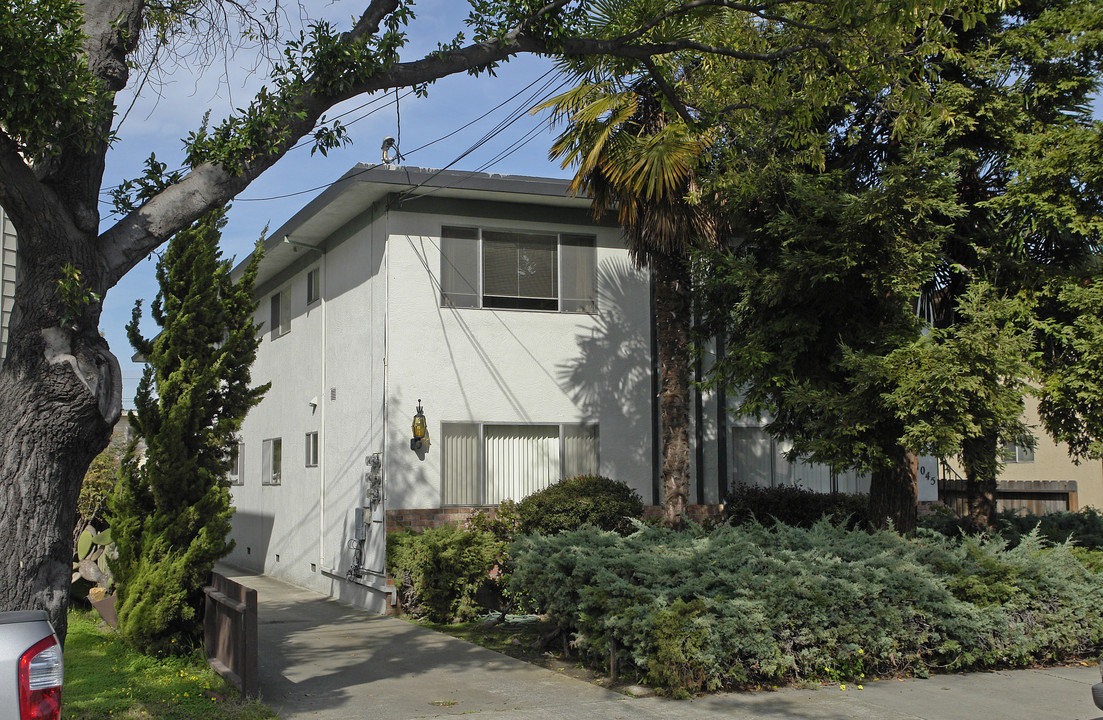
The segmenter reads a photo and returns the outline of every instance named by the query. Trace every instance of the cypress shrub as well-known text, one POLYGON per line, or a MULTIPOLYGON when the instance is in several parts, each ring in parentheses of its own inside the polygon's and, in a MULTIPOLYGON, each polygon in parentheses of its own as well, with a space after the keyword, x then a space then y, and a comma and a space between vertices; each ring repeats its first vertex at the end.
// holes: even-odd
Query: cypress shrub
POLYGON ((825 516, 836 523, 844 522, 848 528, 866 527, 868 515, 868 496, 842 493, 821 493, 795 486, 782 485, 774 487, 739 486, 732 489, 725 500, 724 517, 729 523, 740 524, 755 521, 766 523, 773 521, 796 527, 809 528, 825 516))
POLYGON ((489 575, 503 553, 505 545, 488 532, 463 528, 457 525, 445 525, 420 532, 404 529, 387 534, 387 572, 399 583, 404 611, 415 617, 423 617, 436 624, 471 620, 479 614, 478 596, 491 582, 489 575))
POLYGON ((1011 550, 994 538, 963 542, 923 531, 912 540, 891 532, 852 531, 822 520, 807 529, 777 524, 768 528, 758 523, 674 532, 646 525, 627 537, 586 527, 552 536, 527 536, 511 545, 511 591, 526 594, 593 661, 601 665, 615 647, 619 668, 673 695, 683 695, 703 690, 815 680, 860 682, 864 676, 1025 666, 1040 662, 1097 655, 1103 647, 1103 575, 1088 571, 1066 546, 1049 547, 1035 532, 1011 550))
MULTIPOLYGON (((996 517, 995 526, 990 532, 997 534, 1013 548, 1022 538, 1037 529, 1038 534, 1044 539, 1054 544, 1068 543, 1095 550, 1103 549, 1103 516, 1094 507, 1088 507, 1076 512, 1063 511, 1039 515, 1012 510, 1003 510, 996 517)), ((946 510, 919 518, 919 525, 951 537, 958 537, 968 532, 965 520, 946 510)))
POLYGON ((119 488, 111 503, 111 525, 118 552, 111 565, 116 580, 119 630, 127 642, 144 652, 160 655, 190 652, 201 640, 202 587, 215 562, 233 549, 227 538, 232 511, 226 477, 230 467, 229 451, 248 409, 258 403, 268 387, 250 388, 250 369, 259 341, 252 317, 257 305, 252 295, 260 248, 239 283, 231 281, 231 262, 222 259, 217 246, 225 214, 216 211, 172 238, 156 269, 160 288, 150 310, 162 331, 151 341, 139 335, 140 303, 127 330, 131 342, 147 363, 135 397, 136 413, 131 413, 131 422, 146 445, 145 461, 139 465, 131 448, 120 471, 119 488))
POLYGON ((643 504, 639 494, 622 482, 598 475, 582 475, 564 479, 527 497, 516 505, 521 534, 552 534, 589 524, 603 530, 626 532, 632 528, 631 520, 642 518, 643 504))

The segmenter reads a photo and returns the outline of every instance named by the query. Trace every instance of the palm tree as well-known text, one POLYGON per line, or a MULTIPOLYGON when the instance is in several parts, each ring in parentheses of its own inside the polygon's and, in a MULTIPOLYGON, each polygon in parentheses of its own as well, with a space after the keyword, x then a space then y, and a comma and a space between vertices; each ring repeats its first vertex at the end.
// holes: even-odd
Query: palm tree
POLYGON ((548 155, 562 161, 562 167, 576 166, 571 191, 590 195, 595 219, 615 208, 632 262, 652 271, 656 335, 660 365, 660 406, 662 437, 663 524, 671 528, 683 525, 689 489, 689 460, 690 336, 692 313, 689 250, 715 241, 718 233, 717 217, 697 198, 694 167, 709 146, 709 137, 695 129, 680 115, 664 107, 657 86, 647 78, 623 90, 608 82, 582 81, 578 87, 544 102, 537 110, 550 109, 552 124, 567 123, 548 155))

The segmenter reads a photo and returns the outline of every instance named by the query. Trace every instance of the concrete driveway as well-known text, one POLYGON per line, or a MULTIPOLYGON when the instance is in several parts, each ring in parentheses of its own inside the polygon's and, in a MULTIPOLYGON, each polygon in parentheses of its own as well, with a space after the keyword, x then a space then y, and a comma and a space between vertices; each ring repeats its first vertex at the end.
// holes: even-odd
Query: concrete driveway
POLYGON ((247 574, 225 567, 220 572, 259 591, 259 655, 261 699, 285 720, 398 720, 480 714, 495 720, 541 720, 553 718, 608 718, 618 720, 780 719, 817 720, 972 720, 977 718, 1007 720, 1103 720, 1091 699, 1090 686, 1100 679, 1095 666, 937 676, 927 680, 869 682, 863 690, 834 688, 712 695, 690 701, 628 697, 393 618, 371 615, 269 577, 247 574))

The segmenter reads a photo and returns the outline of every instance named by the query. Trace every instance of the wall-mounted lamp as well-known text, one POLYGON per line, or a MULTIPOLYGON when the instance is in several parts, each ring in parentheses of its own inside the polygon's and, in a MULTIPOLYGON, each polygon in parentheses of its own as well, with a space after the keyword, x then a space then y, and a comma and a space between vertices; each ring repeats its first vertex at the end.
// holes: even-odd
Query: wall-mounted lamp
POLYGON ((411 451, 420 452, 427 450, 430 444, 428 435, 426 419, 424 415, 420 398, 418 403, 412 424, 412 438, 410 442, 411 451))
POLYGON ((309 401, 309 405, 311 409, 311 413, 313 414, 316 412, 319 402, 318 397, 316 396, 309 401))

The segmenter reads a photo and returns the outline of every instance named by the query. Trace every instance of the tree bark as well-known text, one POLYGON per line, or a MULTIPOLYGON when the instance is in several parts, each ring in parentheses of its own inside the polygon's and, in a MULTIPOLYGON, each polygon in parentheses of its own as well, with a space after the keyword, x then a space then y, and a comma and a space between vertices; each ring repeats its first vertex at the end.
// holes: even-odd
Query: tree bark
POLYGON ((690 479, 689 407, 690 389, 690 328, 692 312, 689 270, 685 259, 674 255, 654 253, 651 270, 655 273, 656 334, 660 366, 660 405, 662 432, 662 480, 664 499, 662 521, 665 527, 680 528, 684 526, 690 479))
POLYGON ((962 460, 966 476, 967 496, 967 524, 974 532, 991 528, 994 524, 997 512, 997 478, 999 469, 998 452, 998 436, 994 433, 986 433, 977 437, 968 439, 962 443, 962 460))
MULTIPOLYGON (((100 312, 97 304, 74 328, 50 323, 44 315, 25 316, 10 329, 8 355, 0 372, 0 505, 3 509, 4 530, 0 537, 0 609, 46 609, 60 638, 64 643, 72 566, 72 537, 77 501, 85 472, 94 457, 106 447, 120 411, 121 378, 118 364, 101 335, 87 321, 100 312)), ((17 291, 17 303, 25 307, 36 285, 23 283, 17 291)), ((51 307, 50 298, 38 298, 38 307, 51 307)))
POLYGON ((893 454, 893 461, 889 466, 875 469, 872 474, 869 500, 870 522, 873 527, 883 529, 888 528, 890 519, 895 531, 908 536, 915 532, 917 520, 917 483, 918 459, 915 454, 901 447, 895 447, 893 454))

